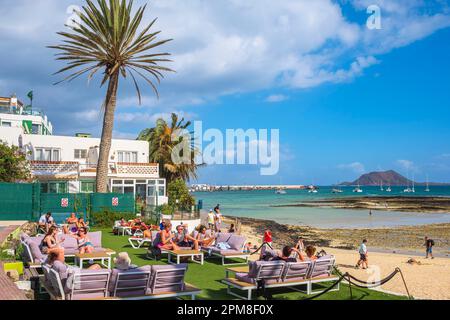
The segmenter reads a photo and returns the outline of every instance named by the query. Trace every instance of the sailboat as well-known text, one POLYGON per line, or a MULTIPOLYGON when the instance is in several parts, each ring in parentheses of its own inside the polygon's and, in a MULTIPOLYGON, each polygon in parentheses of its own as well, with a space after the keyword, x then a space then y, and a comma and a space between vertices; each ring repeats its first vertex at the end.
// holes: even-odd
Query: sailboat
POLYGON ((363 191, 360 187, 359 181, 357 187, 352 191, 355 193, 362 193, 363 191))
POLYGON ((392 190, 390 184, 389 184, 386 190, 386 192, 392 192, 392 190))
POLYGON ((413 188, 412 190, 409 186, 409 172, 407 172, 407 187, 402 191, 405 193, 409 193, 413 192, 413 188))
POLYGON ((282 187, 281 178, 280 179, 280 186, 276 189, 275 194, 283 195, 287 194, 287 190, 286 192, 285 188, 282 187))
POLYGON ((429 183, 428 179, 428 175, 427 174, 426 187, 425 192, 430 192, 429 183))
POLYGON ((380 190, 383 191, 384 191, 383 184, 382 180, 381 182, 380 180, 380 190))
POLYGON ((337 184, 335 188, 332 189, 332 193, 343 193, 343 191, 339 186, 339 184, 337 184))

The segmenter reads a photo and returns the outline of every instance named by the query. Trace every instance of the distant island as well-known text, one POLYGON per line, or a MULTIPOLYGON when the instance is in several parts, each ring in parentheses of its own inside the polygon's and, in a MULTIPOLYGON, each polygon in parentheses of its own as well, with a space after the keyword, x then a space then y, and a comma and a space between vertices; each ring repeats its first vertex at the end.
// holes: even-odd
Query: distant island
MULTIPOLYGON (((352 182, 344 182, 339 185, 344 186, 353 186, 357 185, 366 186, 380 186, 380 184, 394 186, 403 186, 412 185, 413 181, 403 176, 397 172, 393 170, 387 170, 389 171, 377 172, 373 172, 365 174, 361 176, 356 180, 352 182)), ((428 184, 431 186, 449 186, 449 183, 443 183, 429 182, 428 184)), ((414 182, 415 185, 426 185, 426 182, 414 182)))

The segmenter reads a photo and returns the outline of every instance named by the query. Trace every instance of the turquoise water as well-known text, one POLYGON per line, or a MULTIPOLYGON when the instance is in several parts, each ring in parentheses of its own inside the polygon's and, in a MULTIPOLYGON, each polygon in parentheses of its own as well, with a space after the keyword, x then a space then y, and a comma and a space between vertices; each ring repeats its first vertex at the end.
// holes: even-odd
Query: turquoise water
MULTIPOLYGON (((213 208, 219 202, 223 214, 227 215, 274 220, 280 223, 296 225, 307 225, 320 228, 378 228, 413 225, 419 225, 435 223, 450 223, 450 214, 430 213, 402 212, 373 211, 372 217, 368 214, 368 210, 349 210, 345 209, 288 207, 284 208, 271 207, 275 205, 293 204, 307 200, 361 196, 394 196, 405 195, 402 191, 405 187, 392 187, 392 193, 382 192, 379 187, 362 187, 363 193, 352 193, 353 187, 343 187, 344 193, 336 194, 331 193, 332 187, 320 187, 319 193, 311 194, 304 190, 293 190, 284 195, 278 195, 273 191, 266 190, 258 191, 241 191, 199 192, 194 194, 198 200, 203 200, 205 209, 213 208)), ((425 187, 416 187, 416 192, 407 196, 450 196, 450 187, 431 187, 431 192, 425 192, 425 187)))

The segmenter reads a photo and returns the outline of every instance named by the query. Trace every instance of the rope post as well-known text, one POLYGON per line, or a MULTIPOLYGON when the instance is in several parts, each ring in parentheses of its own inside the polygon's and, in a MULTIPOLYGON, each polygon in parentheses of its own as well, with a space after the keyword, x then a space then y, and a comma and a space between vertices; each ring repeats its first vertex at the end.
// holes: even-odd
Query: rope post
MULTIPOLYGON (((350 300, 353 300, 352 289, 351 282, 347 280, 348 282, 349 289, 350 295, 350 300)), ((347 276, 348 276, 348 272, 344 275, 347 276)))
POLYGON ((403 274, 400 268, 397 267, 396 269, 400 274, 402 278, 403 283, 405 287, 408 297, 409 300, 411 300, 411 296, 409 292, 409 290, 406 284, 406 282, 404 278, 403 274))

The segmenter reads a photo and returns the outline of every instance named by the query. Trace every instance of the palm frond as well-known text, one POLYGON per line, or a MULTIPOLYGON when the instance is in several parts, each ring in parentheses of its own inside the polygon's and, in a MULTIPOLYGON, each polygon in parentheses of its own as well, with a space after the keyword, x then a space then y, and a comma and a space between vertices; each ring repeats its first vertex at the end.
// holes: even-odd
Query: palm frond
POLYGON ((142 97, 136 75, 145 80, 150 86, 159 99, 159 94, 157 86, 149 77, 153 77, 158 85, 166 72, 173 72, 173 70, 160 64, 172 62, 167 58, 171 54, 166 52, 159 53, 152 51, 172 40, 157 40, 161 31, 151 31, 158 19, 154 19, 139 32, 139 28, 142 24, 147 6, 143 5, 133 13, 133 0, 86 0, 86 4, 82 8, 81 12, 77 12, 81 23, 71 27, 70 31, 57 33, 62 39, 62 43, 48 47, 57 50, 56 59, 60 61, 66 61, 67 65, 56 72, 55 75, 70 72, 70 74, 57 83, 73 80, 89 72, 87 79, 89 83, 98 71, 103 71, 102 86, 111 78, 113 74, 118 73, 125 79, 129 73, 136 89, 138 99, 140 105, 142 97))

